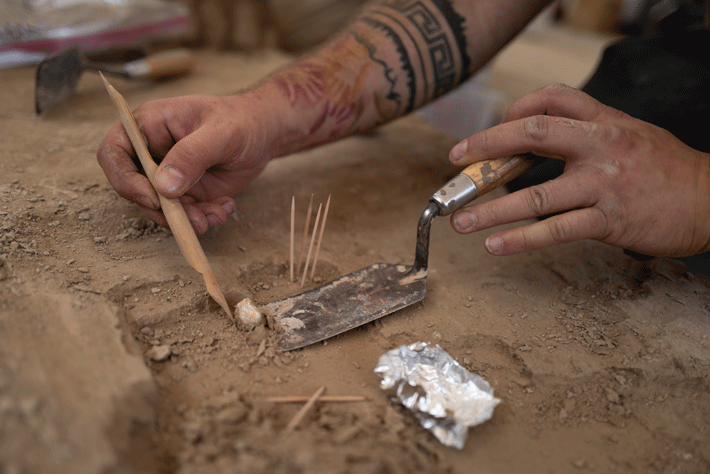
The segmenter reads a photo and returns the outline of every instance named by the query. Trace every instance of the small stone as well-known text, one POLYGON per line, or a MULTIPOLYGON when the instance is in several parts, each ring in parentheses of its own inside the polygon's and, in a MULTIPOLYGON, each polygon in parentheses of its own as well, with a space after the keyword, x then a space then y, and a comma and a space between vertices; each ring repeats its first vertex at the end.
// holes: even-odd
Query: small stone
POLYGON ((613 390, 607 387, 606 392, 606 396, 607 400, 611 403, 618 404, 620 401, 620 396, 613 390))
POLYGON ((155 287, 151 289, 151 293, 156 294, 161 292, 161 288, 157 287, 155 287))
POLYGON ((240 328, 247 331, 250 331, 256 327, 264 324, 264 316, 250 298, 246 298, 237 304, 235 310, 240 328))
POLYGON ((77 270, 81 273, 89 273, 89 272, 88 268, 84 267, 79 267, 77 270))
POLYGON ((156 362, 160 362, 168 359, 171 354, 171 345, 157 345, 152 347, 146 352, 146 356, 152 360, 156 362))
POLYGON ((85 212, 83 212, 78 215, 78 219, 82 221, 86 221, 90 220, 91 217, 89 213, 85 212))
POLYGON ((105 236, 96 236, 98 237, 94 237, 94 242, 98 244, 102 243, 106 243, 107 240, 105 236))

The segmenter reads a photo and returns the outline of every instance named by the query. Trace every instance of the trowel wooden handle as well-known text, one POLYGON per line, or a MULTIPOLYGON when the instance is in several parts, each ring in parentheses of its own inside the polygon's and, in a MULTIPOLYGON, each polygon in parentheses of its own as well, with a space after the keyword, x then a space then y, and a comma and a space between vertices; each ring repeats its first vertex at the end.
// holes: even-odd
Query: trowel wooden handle
POLYGON ((474 163, 465 168, 461 173, 468 176, 472 179, 478 191, 477 198, 512 180, 539 163, 539 161, 528 158, 522 155, 514 155, 507 157, 474 163))
POLYGON ((194 55, 189 49, 183 48, 178 48, 159 52, 131 62, 125 65, 125 70, 134 78, 141 78, 160 79, 178 76, 188 73, 193 68, 194 62, 194 55))
POLYGON ((450 214, 461 208, 473 200, 505 184, 540 163, 539 159, 531 159, 519 154, 507 157, 474 163, 470 165, 453 178, 435 193, 430 199, 436 203, 439 210, 438 215, 443 216, 450 214))

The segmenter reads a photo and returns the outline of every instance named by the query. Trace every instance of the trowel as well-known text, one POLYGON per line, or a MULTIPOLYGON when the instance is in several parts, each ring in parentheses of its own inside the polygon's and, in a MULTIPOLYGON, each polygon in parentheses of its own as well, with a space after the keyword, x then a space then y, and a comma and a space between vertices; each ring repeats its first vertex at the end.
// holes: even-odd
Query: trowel
POLYGON ((534 166, 538 162, 521 154, 508 157, 471 164, 437 191, 431 198, 418 223, 415 257, 413 265, 378 263, 351 273, 317 288, 266 305, 261 308, 275 317, 284 330, 279 346, 285 351, 301 348, 337 335, 370 322, 420 301, 425 297, 431 222, 437 216, 448 215, 475 199, 508 182, 534 166))
POLYGON ((37 115, 45 112, 58 105, 72 94, 84 70, 92 70, 115 76, 131 79, 149 79, 156 80, 179 76, 185 74, 191 70, 194 62, 193 53, 185 48, 180 48, 162 51, 121 65, 98 63, 89 61, 79 46, 71 46, 52 54, 39 63, 36 71, 35 108, 37 115))

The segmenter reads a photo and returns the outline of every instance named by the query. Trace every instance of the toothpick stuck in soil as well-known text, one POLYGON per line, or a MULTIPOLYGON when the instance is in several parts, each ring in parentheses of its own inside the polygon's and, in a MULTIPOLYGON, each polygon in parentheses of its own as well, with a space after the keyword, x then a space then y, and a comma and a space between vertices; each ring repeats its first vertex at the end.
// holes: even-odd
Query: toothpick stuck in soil
POLYGON ((318 260, 321 243, 324 231, 330 203, 331 195, 329 195, 326 204, 323 216, 323 221, 320 230, 316 248, 316 252, 314 257, 312 270, 311 275, 311 279, 313 279, 315 274, 316 266, 318 260))
POLYGON ((294 241, 295 219, 295 196, 292 196, 291 210, 290 233, 290 282, 293 283, 294 279, 294 241))
POLYGON ((303 235, 300 248, 296 270, 297 276, 300 270, 304 251, 308 233, 312 211, 313 203, 313 193, 311 196, 307 213, 305 226, 304 227, 303 235))
POLYGON ((310 398, 289 423, 284 430, 284 434, 290 434, 306 415, 325 390, 326 388, 325 386, 321 386, 310 398))
POLYGON ((318 228, 322 207, 322 203, 319 205, 314 226, 312 233, 308 252, 303 273, 301 281, 301 286, 302 288, 307 277, 310 258, 313 247, 314 242, 316 233, 318 228))
MULTIPOLYGON (((182 253, 187 262, 191 266, 203 276, 208 292, 234 322, 234 317, 224 296, 182 205, 178 199, 169 199, 157 193, 160 200, 161 207, 171 230, 182 253)), ((152 158, 143 137, 127 103, 120 93, 114 89, 101 73, 105 87, 118 110, 120 118, 150 183, 155 187, 154 176, 158 166, 152 158)))

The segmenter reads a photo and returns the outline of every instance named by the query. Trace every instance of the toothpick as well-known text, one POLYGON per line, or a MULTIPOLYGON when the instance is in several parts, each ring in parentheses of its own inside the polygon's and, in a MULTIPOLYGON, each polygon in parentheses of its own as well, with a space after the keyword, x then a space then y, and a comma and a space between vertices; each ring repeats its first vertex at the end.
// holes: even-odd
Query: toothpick
POLYGON ((311 235, 311 238, 308 252, 302 277, 301 282, 301 286, 302 288, 307 277, 310 258, 313 247, 314 242, 316 233, 318 228, 319 221, 322 207, 322 203, 319 205, 314 226, 313 231, 311 235))
POLYGON ((295 196, 292 196, 291 214, 290 229, 290 282, 293 283, 294 279, 294 240, 295 218, 295 196))
MULTIPOLYGON (((319 402, 330 403, 337 403, 360 402, 369 400, 363 396, 321 396, 318 400, 319 402)), ((271 397, 267 397, 266 401, 273 403, 285 404, 286 403, 303 403, 308 401, 311 397, 305 396, 275 396, 271 397)))
POLYGON ((300 270, 308 232, 312 212, 313 202, 313 194, 311 194, 310 202, 307 213, 306 222, 304 228, 302 240, 298 258, 298 261, 296 269, 297 275, 300 270))
MULTIPOLYGON (((232 320, 234 318, 203 250, 182 205, 178 199, 169 199, 158 193, 162 210, 183 256, 190 265, 203 276, 208 293, 218 302, 232 320)), ((154 176, 158 166, 152 158, 136 122, 126 101, 116 89, 112 87, 101 73, 105 87, 118 110, 119 115, 131 142, 151 184, 155 188, 154 176)))
POLYGON ((310 398, 289 423, 284 430, 284 434, 287 434, 293 431, 295 428, 305 416, 311 408, 320 397, 325 390, 326 386, 321 386, 310 398))
POLYGON ((320 231, 316 248, 316 252, 314 257, 312 270, 311 275, 311 280, 314 277, 316 268, 317 261, 319 256, 319 252, 323 235, 324 230, 328 214, 331 195, 329 195, 323 216, 323 220, 320 231))

